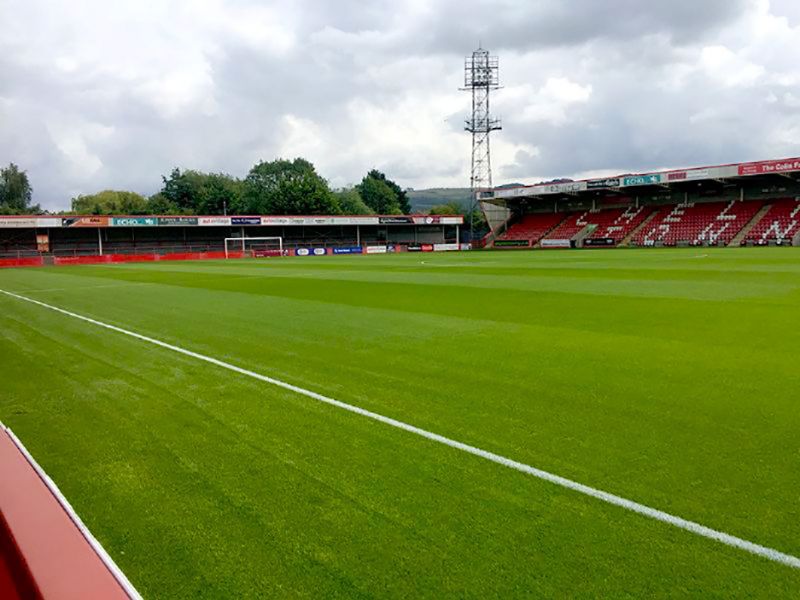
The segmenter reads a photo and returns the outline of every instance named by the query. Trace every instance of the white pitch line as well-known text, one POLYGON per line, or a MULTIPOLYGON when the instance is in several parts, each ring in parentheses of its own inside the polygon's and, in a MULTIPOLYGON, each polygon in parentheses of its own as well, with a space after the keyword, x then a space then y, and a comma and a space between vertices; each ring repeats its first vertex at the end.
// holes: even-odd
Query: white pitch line
POLYGON ((33 299, 0 289, 0 293, 134 338, 276 386, 344 410, 354 413, 515 470, 565 488, 721 543, 796 569, 800 569, 800 558, 735 536, 592 487, 485 450, 458 441, 409 424, 317 393, 234 365, 211 357, 106 323, 33 299))

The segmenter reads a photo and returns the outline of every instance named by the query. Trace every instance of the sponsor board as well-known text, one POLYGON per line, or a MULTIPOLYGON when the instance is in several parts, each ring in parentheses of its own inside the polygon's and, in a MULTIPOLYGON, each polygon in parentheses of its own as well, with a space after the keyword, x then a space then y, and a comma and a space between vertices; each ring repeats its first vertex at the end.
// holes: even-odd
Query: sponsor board
POLYGON ((448 225, 463 224, 463 216, 449 215, 427 215, 429 216, 413 217, 413 223, 419 225, 448 225))
POLYGON ((379 224, 414 224, 414 218, 409 216, 379 216, 378 219, 379 224))
POLYGON ((316 248, 297 248, 295 252, 296 256, 324 256, 328 251, 324 248, 314 247, 316 248))
POLYGON ((536 186, 538 190, 543 187, 543 191, 547 193, 571 193, 587 190, 587 182, 581 182, 568 182, 549 184, 542 186, 536 186))
POLYGON ((444 243, 440 244, 434 244, 434 251, 458 251, 460 248, 458 243, 444 243))
POLYGON ((586 185, 587 189, 608 188, 619 187, 621 182, 619 177, 615 177, 613 178, 609 178, 586 181, 586 185))
POLYGON ((588 238, 583 240, 583 246, 599 246, 603 247, 614 246, 616 242, 615 242, 614 238, 588 238))
POLYGON ((226 216, 220 217, 216 216, 214 217, 199 217, 198 220, 197 225, 202 226, 231 226, 231 218, 226 216))
POLYGON ((738 175, 753 175, 774 173, 800 170, 800 158, 793 158, 795 159, 776 160, 757 162, 738 165, 738 175))
POLYGON ((623 178, 623 186, 640 186, 657 184, 661 182, 661 174, 652 174, 648 175, 630 176, 623 178))
POLYGON ((421 251, 424 252, 431 252, 435 249, 434 248, 433 244, 422 244, 421 247, 421 251))
POLYGON ((0 217, 0 228, 35 228, 37 225, 37 220, 33 218, 0 217))
POLYGON ((62 218, 36 218, 36 226, 40 228, 45 228, 62 227, 62 218))
POLYGON ((129 227, 152 226, 157 226, 157 217, 115 217, 111 219, 111 226, 116 227, 129 227))
POLYGON ((493 245, 496 247, 529 247, 531 241, 527 240, 496 240, 493 245))
POLYGON ((470 243, 461 243, 460 246, 460 250, 463 251, 467 251, 472 250, 472 244, 470 243))
POLYGON ((261 218, 261 225, 270 226, 302 226, 325 225, 377 225, 379 221, 378 217, 366 216, 351 216, 341 217, 337 216, 329 217, 320 217, 308 216, 304 217, 286 216, 266 216, 261 218))
POLYGON ((572 246, 571 240, 567 239, 545 239, 540 242, 540 246, 543 248, 571 248, 572 246))
POLYGON ((61 227, 109 227, 111 219, 109 217, 101 216, 86 216, 84 217, 70 217, 61 219, 61 227))
POLYGON ((244 226, 261 225, 261 217, 231 217, 231 225, 238 226, 244 226))
POLYGON ((350 246, 348 247, 343 247, 333 248, 333 254, 339 255, 340 254, 362 254, 363 250, 361 246, 350 246))
POLYGON ((407 245, 407 251, 410 252, 421 252, 422 250, 422 244, 414 243, 412 243, 407 245))
POLYGON ((691 169, 693 170, 688 170, 672 172, 667 174, 667 181, 681 181, 688 180, 705 179, 711 177, 709 169, 691 169))
POLYGON ((278 257, 283 255, 281 251, 276 249, 264 249, 260 250, 252 250, 252 256, 256 258, 273 257, 278 257))
POLYGON ((384 254, 388 252, 387 246, 366 246, 366 254, 384 254))
POLYGON ((169 217, 158 217, 157 220, 159 226, 198 226, 198 217, 169 217))

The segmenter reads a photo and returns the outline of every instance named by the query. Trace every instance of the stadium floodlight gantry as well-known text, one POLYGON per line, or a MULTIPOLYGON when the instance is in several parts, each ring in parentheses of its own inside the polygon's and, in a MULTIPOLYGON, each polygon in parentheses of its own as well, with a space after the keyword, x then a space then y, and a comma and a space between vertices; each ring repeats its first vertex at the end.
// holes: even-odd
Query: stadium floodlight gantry
POLYGON ((272 236, 270 237, 233 237, 225 238, 224 243, 224 250, 226 259, 230 257, 229 245, 234 242, 240 244, 242 253, 248 252, 248 248, 252 251, 254 256, 283 256, 283 238, 279 236, 272 236), (277 241, 277 248, 274 246, 277 241))

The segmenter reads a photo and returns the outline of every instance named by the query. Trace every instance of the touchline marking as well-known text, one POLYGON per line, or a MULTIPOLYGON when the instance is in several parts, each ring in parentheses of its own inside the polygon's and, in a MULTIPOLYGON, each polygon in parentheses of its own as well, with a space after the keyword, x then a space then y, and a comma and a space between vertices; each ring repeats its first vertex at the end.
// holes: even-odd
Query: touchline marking
POLYGON ((234 365, 211 357, 106 323, 30 298, 0 289, 0 293, 74 318, 208 363, 270 384, 408 432, 529 475, 565 488, 685 530, 698 535, 796 569, 800 569, 800 558, 735 536, 592 487, 508 458, 452 439, 409 424, 314 392, 234 365))

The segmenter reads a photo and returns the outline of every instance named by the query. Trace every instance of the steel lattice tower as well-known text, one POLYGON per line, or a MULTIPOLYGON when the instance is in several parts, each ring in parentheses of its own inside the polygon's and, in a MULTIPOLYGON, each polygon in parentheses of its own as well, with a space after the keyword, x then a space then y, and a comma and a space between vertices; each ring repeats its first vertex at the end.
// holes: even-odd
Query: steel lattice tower
POLYGON ((465 85, 463 89, 472 93, 472 115, 465 123, 465 130, 472 134, 472 153, 470 185, 474 199, 480 191, 492 188, 492 178, 490 148, 490 132, 501 129, 500 119, 492 119, 490 112, 490 91, 499 89, 499 59, 495 56, 490 56, 489 52, 480 47, 465 59, 465 85))

